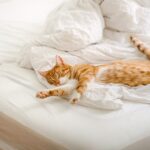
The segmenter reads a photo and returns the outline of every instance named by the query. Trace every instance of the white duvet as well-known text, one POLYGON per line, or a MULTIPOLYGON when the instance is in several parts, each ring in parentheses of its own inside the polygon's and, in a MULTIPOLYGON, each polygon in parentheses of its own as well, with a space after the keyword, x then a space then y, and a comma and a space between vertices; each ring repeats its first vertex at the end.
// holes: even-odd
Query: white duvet
MULTIPOLYGON (((36 38, 34 42, 27 45, 22 52, 22 56, 20 62, 19 62, 21 66, 29 68, 33 68, 35 71, 39 70, 52 68, 54 65, 54 60, 56 55, 62 56, 67 63, 73 64, 82 63, 101 64, 109 62, 118 59, 147 59, 139 51, 130 44, 129 37, 131 34, 137 36, 145 42, 150 43, 149 29, 150 21, 150 9, 148 5, 147 6, 148 1, 143 1, 142 5, 138 0, 127 1, 129 0, 118 0, 110 1, 112 0, 97 1, 99 5, 91 0, 75 0, 64 3, 60 8, 56 10, 48 16, 46 25, 45 30, 41 36, 36 38)), ((87 106, 99 108, 112 109, 117 109, 122 108, 122 100, 126 100, 144 103, 150 103, 150 85, 131 88, 125 86, 109 84, 102 84, 92 83, 83 97, 81 104, 87 106)), ((39 81, 47 86, 47 84, 37 73, 39 81)))

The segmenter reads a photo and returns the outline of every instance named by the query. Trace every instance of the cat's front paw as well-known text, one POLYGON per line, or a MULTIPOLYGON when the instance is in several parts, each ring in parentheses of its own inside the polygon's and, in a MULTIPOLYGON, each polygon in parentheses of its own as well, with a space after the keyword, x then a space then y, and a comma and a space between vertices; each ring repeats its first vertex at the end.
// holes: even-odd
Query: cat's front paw
POLYGON ((80 93, 79 93, 76 91, 74 91, 69 102, 72 104, 76 104, 80 99, 81 96, 80 93))
POLYGON ((49 96, 49 92, 47 91, 41 91, 37 93, 36 96, 37 97, 43 99, 49 96))

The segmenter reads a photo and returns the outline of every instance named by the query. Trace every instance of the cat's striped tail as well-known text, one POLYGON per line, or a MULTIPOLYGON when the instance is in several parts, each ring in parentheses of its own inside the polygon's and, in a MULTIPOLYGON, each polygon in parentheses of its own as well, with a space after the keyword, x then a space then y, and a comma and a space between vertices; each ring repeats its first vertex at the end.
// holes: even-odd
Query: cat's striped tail
POLYGON ((150 48, 146 46, 146 44, 142 42, 142 41, 135 37, 131 36, 130 35, 130 39, 134 46, 137 47, 138 50, 145 54, 148 58, 149 60, 150 58, 150 48))

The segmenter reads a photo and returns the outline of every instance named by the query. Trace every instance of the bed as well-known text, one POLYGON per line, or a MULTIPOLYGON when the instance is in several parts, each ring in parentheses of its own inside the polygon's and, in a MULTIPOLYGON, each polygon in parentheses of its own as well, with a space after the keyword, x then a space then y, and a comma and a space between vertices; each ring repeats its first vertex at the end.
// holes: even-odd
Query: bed
MULTIPOLYGON (((123 106, 121 109, 113 110, 97 109, 90 107, 86 107, 82 105, 71 105, 66 101, 59 98, 52 98, 42 102, 35 97, 36 92, 45 88, 35 72, 39 65, 36 61, 47 56, 49 49, 56 49, 53 51, 70 59, 73 57, 78 58, 77 61, 82 60, 95 64, 113 60, 117 58, 123 58, 127 57, 140 59, 142 55, 129 45, 127 38, 128 34, 123 25, 121 29, 125 30, 120 33, 115 29, 109 30, 109 28, 104 28, 104 38, 102 43, 91 44, 82 42, 84 47, 77 51, 64 52, 63 49, 70 49, 70 45, 65 45, 60 49, 57 44, 53 47, 55 43, 52 41, 53 45, 49 45, 45 42, 39 44, 39 40, 34 41, 35 37, 41 35, 47 14, 55 8, 62 5, 63 1, 56 2, 47 0, 41 1, 21 1, 15 0, 13 1, 0 1, 1 12, 0 21, 0 59, 0 112, 0 148, 6 150, 17 149, 21 150, 30 149, 45 149, 45 150, 49 149, 92 150, 100 150, 133 150, 142 149, 146 150, 150 149, 150 110, 148 90, 150 89, 149 86, 134 91, 132 90, 123 90, 129 93, 125 95, 123 102, 123 106), (30 55, 33 60, 30 64, 28 59, 23 59, 19 52, 25 44, 33 48, 32 49, 31 53, 27 54, 25 58, 30 55), (26 10, 19 9, 17 4, 21 4, 20 6, 35 6, 32 14, 33 7, 30 8, 30 15, 26 15, 26 10), (16 10, 16 14, 6 13, 11 7, 12 11, 16 10), (18 62, 18 58, 22 58, 22 62, 18 62), (17 11, 22 12, 22 15, 18 15, 17 11), (41 50, 44 54, 37 55, 41 50), (116 55, 114 56, 115 51, 117 51, 116 55), (40 12, 41 5, 43 7, 40 12), (44 15, 40 15, 42 11, 44 15), (40 17, 36 17, 38 13, 40 17), (44 47, 40 45, 45 44, 44 47), (17 133, 15 131, 17 127, 17 133)), ((146 41, 149 39, 149 35, 143 32, 144 34, 135 33, 146 41)), ((107 19, 105 8, 107 3, 112 3, 108 0, 104 0, 102 8, 106 18, 107 19)), ((97 3, 102 5, 102 1, 97 1, 97 3)), ((51 52, 48 59, 52 56, 53 50, 51 52)), ((146 5, 146 1, 139 5, 146 5)), ((106 22, 108 27, 110 22, 106 22)), ((40 41, 44 41, 46 39, 40 39, 40 41)), ((138 33, 140 30, 138 27, 137 29, 138 33)), ((117 0, 115 4, 118 4, 117 0)))
POLYGON ((141 140, 149 136, 149 127, 150 123, 149 116, 150 112, 149 105, 142 104, 126 103, 122 110, 112 112, 85 108, 81 106, 70 106, 69 102, 62 101, 55 99, 45 102, 40 102, 35 99, 35 94, 37 90, 41 88, 41 86, 36 79, 34 72, 29 70, 23 69, 19 67, 15 64, 5 64, 1 66, 1 74, 0 78, 1 86, 1 108, 2 112, 24 125, 43 136, 63 144, 67 148, 72 149, 122 149, 129 145, 133 143, 141 140))

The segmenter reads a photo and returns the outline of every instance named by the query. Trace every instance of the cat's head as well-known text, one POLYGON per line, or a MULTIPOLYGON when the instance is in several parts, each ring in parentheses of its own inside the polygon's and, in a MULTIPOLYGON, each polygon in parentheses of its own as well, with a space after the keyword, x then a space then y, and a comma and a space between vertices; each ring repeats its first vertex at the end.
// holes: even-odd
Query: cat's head
POLYGON ((58 86, 63 84, 67 82, 69 79, 70 72, 71 66, 65 63, 64 63, 63 59, 59 56, 56 56, 56 62, 55 66, 51 69, 47 71, 44 71, 40 72, 42 71, 38 72, 47 80, 47 82, 53 85, 58 86))

